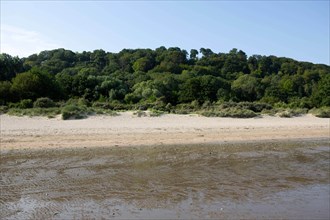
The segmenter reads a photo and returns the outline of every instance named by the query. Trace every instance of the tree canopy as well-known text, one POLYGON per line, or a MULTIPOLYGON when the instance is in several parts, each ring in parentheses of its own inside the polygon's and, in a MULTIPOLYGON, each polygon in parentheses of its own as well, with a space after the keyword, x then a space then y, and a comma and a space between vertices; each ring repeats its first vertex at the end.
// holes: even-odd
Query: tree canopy
POLYGON ((196 101, 201 104, 205 102, 230 101, 256 101, 274 104, 278 102, 285 103, 299 103, 310 108, 330 105, 330 66, 322 64, 315 64, 307 62, 301 62, 285 57, 254 55, 248 57, 245 52, 234 48, 227 53, 217 53, 208 48, 191 49, 189 54, 186 50, 175 47, 166 48, 162 46, 154 50, 150 49, 124 49, 118 53, 107 52, 101 49, 90 52, 73 52, 69 50, 61 49, 40 52, 24 58, 14 57, 7 54, 0 54, 0 105, 27 99, 35 100, 41 97, 48 97, 54 100, 66 100, 70 98, 84 98, 92 102, 100 100, 127 104, 134 103, 150 103, 161 102, 174 105, 196 101))

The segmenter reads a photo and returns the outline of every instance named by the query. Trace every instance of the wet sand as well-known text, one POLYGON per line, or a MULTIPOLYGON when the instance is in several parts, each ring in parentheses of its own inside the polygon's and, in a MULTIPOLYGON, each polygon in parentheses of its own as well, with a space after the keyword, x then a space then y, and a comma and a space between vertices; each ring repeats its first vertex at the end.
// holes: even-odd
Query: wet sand
POLYGON ((139 118, 129 113, 114 117, 97 116, 82 120, 63 121, 59 119, 16 117, 1 115, 0 208, 0 219, 160 219, 329 219, 330 175, 329 119, 323 119, 307 116, 288 119, 266 116, 262 118, 246 119, 211 118, 183 115, 167 115, 155 118, 147 117, 139 118))
POLYGON ((1 155, 1 195, 0 202, 1 208, 0 219, 157 219, 306 219, 329 219, 329 174, 330 149, 328 140, 322 140, 265 142, 198 145, 127 147, 101 147, 56 149, 10 150, 1 155))

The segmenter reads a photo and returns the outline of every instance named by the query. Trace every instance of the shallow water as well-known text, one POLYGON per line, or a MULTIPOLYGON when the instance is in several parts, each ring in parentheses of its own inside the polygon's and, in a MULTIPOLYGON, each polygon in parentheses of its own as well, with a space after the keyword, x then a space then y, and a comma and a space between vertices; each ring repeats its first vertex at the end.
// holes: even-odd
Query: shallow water
POLYGON ((149 147, 105 148, 29 150, 1 152, 1 195, 0 202, 1 208, 0 219, 84 219, 103 218, 124 219, 131 218, 146 219, 163 218, 228 219, 247 218, 316 219, 329 219, 330 177, 329 170, 330 149, 328 140, 310 141, 220 144, 197 146, 165 146, 149 147))

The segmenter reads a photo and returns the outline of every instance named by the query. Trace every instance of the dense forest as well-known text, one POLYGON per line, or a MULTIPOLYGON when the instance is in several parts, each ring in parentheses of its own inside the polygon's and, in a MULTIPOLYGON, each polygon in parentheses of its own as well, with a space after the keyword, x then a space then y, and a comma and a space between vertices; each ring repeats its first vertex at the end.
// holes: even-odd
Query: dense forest
POLYGON ((0 106, 12 106, 16 103, 26 103, 33 102, 42 97, 46 97, 57 102, 64 102, 71 99, 83 99, 90 103, 101 103, 109 105, 123 106, 127 108, 138 105, 176 106, 184 104, 203 105, 230 102, 236 103, 245 102, 264 103, 271 106, 282 105, 292 108, 305 108, 310 109, 315 107, 330 106, 330 66, 322 64, 315 64, 308 62, 300 62, 293 59, 282 57, 254 55, 249 57, 241 50, 233 49, 227 53, 217 53, 207 48, 191 49, 190 53, 177 47, 166 48, 160 47, 154 50, 150 49, 124 49, 118 53, 105 52, 104 50, 95 50, 91 52, 73 52, 69 50, 59 49, 48 51, 43 51, 25 58, 14 57, 7 54, 0 54, 0 106))

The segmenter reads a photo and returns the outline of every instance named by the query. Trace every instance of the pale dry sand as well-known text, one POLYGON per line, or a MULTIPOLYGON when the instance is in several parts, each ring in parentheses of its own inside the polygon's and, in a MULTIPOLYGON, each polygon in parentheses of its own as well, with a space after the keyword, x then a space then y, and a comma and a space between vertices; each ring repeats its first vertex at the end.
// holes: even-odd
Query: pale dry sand
POLYGON ((0 115, 1 133, 1 150, 18 149, 82 147, 138 146, 143 145, 194 144, 219 143, 234 141, 256 141, 313 138, 330 138, 330 119, 326 118, 319 118, 309 115, 291 118, 283 118, 267 116, 263 116, 258 118, 244 119, 224 118, 210 118, 194 115, 177 115, 169 114, 158 117, 138 117, 133 115, 132 112, 124 112, 117 116, 92 116, 86 119, 80 120, 63 120, 59 117, 51 119, 40 117, 19 117, 4 115, 0 115))

